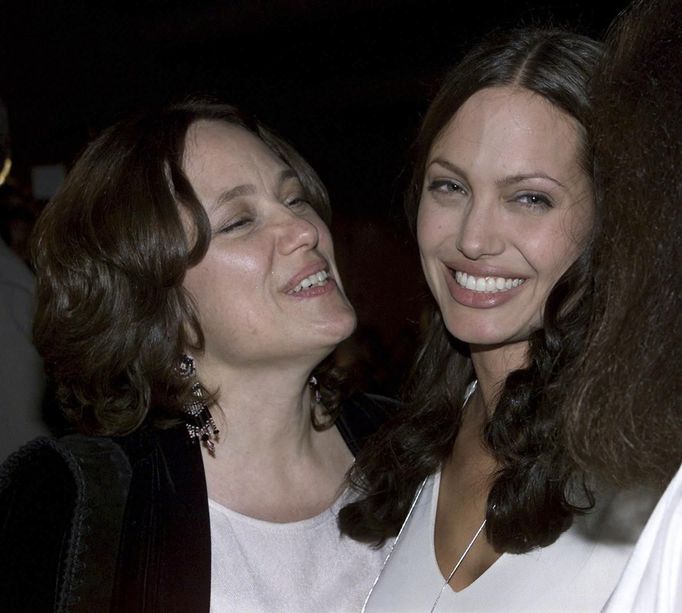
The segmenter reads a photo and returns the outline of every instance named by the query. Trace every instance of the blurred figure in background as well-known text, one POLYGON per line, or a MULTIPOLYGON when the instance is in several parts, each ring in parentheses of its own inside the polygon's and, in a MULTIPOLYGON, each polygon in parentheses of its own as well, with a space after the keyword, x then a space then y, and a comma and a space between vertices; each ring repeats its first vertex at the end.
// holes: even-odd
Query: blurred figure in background
POLYGON ((616 22, 608 37, 605 59, 595 79, 594 120, 598 226, 592 259, 595 273, 586 293, 592 310, 585 345, 576 370, 564 372, 569 445, 581 466, 618 485, 669 485, 644 530, 621 579, 606 608, 610 611, 682 612, 682 414, 681 407, 682 321, 680 317, 682 214, 682 0, 639 0, 616 22))
MULTIPOLYGON (((10 248, 4 241, 0 238, 0 461, 22 444, 34 437, 48 432, 40 414, 44 388, 44 379, 42 362, 31 341, 31 332, 34 309, 34 278, 27 266, 10 248)), ((0 99, 0 187, 7 181, 11 167, 9 128, 7 110, 0 99)))

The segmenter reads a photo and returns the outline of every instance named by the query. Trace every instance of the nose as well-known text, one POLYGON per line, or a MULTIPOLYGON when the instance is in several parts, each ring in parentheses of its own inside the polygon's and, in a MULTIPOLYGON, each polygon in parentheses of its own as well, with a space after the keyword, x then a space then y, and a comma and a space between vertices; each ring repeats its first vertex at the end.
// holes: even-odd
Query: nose
POLYGON ((493 201, 488 202, 472 198, 463 215, 456 245, 458 250, 469 259, 476 260, 486 256, 500 254, 504 249, 504 242, 502 234, 502 222, 499 218, 497 208, 493 201))
POLYGON ((319 239, 319 231, 315 224, 305 217, 300 216, 289 210, 285 209, 278 224, 278 247, 281 253, 286 254, 291 253, 299 249, 311 249, 317 246, 319 239))

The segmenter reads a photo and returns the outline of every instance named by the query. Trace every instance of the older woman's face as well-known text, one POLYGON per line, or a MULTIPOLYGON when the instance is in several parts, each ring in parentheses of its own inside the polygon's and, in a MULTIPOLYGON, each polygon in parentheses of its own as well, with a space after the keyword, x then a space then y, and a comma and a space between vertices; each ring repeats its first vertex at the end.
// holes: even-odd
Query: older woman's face
POLYGON ((468 99, 434 142, 428 158, 418 216, 418 238, 423 268, 430 288, 438 303, 448 330, 457 338, 476 345, 495 345, 525 340, 532 331, 540 327, 547 296, 559 278, 577 258, 583 247, 593 219, 593 201, 590 178, 580 165, 581 129, 576 121, 541 97, 526 90, 508 87, 482 89, 468 99))
POLYGON ((256 137, 245 129, 218 121, 199 121, 191 126, 186 138, 185 171, 210 220, 212 236, 208 252, 200 263, 187 271, 184 286, 194 298, 206 342, 202 362, 211 361, 211 366, 257 364, 263 361, 319 360, 352 332, 355 325, 355 314, 344 294, 334 260, 332 240, 328 229, 306 199, 301 185, 295 174, 256 137))

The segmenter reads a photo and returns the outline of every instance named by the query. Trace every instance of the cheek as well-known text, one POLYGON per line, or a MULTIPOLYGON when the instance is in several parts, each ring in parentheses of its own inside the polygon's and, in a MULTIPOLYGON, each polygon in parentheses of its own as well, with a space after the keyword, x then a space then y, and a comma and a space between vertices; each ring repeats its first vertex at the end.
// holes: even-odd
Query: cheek
POLYGON ((576 200, 575 204, 567 209, 554 230, 552 239, 547 250, 547 260, 553 262, 559 276, 566 271, 585 249, 594 224, 594 203, 593 198, 586 188, 581 196, 576 200))
POLYGON ((457 241, 458 229, 457 219, 453 211, 440 207, 427 204, 420 206, 416 230, 419 249, 423 259, 428 260, 439 257, 447 257, 452 254, 457 241))
POLYGON ((438 260, 438 247, 444 239, 441 237, 442 227, 440 223, 432 213, 420 207, 420 213, 418 217, 416 231, 422 270, 428 286, 434 296, 438 295, 438 268, 437 264, 438 260))
POLYGON ((335 261, 334 245, 330 230, 319 217, 318 220, 315 224, 318 234, 318 247, 321 253, 325 256, 333 271, 337 283, 341 289, 345 291, 343 281, 340 276, 338 268, 335 261))
POLYGON ((190 269, 186 272, 183 284, 184 289, 191 295, 199 307, 203 293, 203 291, 209 284, 207 278, 207 272, 200 264, 190 269))
POLYGON ((254 284, 255 280, 260 278, 257 273, 265 268, 263 263, 245 253, 217 253, 210 250, 204 259, 194 267, 187 271, 183 285, 193 296, 200 311, 210 308, 216 302, 220 303, 225 307, 230 305, 239 295, 243 293, 242 289, 254 284))
POLYGON ((418 243, 420 251, 423 255, 428 255, 439 241, 442 228, 441 222, 432 207, 421 203, 418 213, 416 230, 418 243))
POLYGON ((318 243, 321 249, 326 253, 333 257, 334 253, 334 248, 333 239, 330 231, 326 224, 320 220, 314 224, 317 230, 318 236, 318 243))
POLYGON ((586 232, 579 228, 574 227, 570 232, 565 228, 560 228, 553 232, 549 232, 536 241, 532 249, 534 261, 538 270, 544 272, 547 281, 553 285, 561 276, 576 260, 583 251, 586 240, 586 232))

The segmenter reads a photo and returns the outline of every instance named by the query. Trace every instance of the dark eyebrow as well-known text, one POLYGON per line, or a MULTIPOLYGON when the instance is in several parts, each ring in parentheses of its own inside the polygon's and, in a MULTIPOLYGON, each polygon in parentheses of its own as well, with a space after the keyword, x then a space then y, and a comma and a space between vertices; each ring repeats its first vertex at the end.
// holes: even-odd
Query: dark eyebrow
POLYGON ((235 199, 244 196, 254 194, 256 190, 253 185, 243 184, 245 185, 239 185, 224 192, 216 199, 216 206, 222 206, 235 199))
POLYGON ((509 186, 530 179, 543 179, 551 181, 560 187, 566 189, 564 185, 561 182, 554 178, 541 172, 534 172, 530 173, 526 173, 515 175, 502 179, 497 182, 499 186, 509 186))
POLYGON ((466 176, 466 173, 460 168, 456 165, 442 158, 435 158, 431 160, 427 166, 427 168, 435 164, 437 164, 453 172, 462 176, 466 176))
POLYGON ((278 182, 280 186, 287 181, 291 179, 299 179, 298 174, 294 170, 290 168, 286 168, 280 172, 279 178, 278 182))
MULTIPOLYGON (((255 186, 250 184, 243 184, 225 191, 216 199, 216 207, 224 205, 237 198, 254 194, 256 190, 255 186)), ((293 178, 299 179, 297 174, 292 168, 285 168, 279 174, 277 184, 279 188, 287 181, 293 178)))
MULTIPOLYGON (((532 172, 530 173, 524 173, 506 177, 496 182, 498 186, 509 186, 530 179, 544 179, 552 182, 564 189, 566 189, 564 185, 561 182, 554 178, 541 172, 532 172)), ((465 177, 466 173, 456 165, 442 158, 435 158, 428 164, 430 165, 437 164, 461 176, 465 177)))

